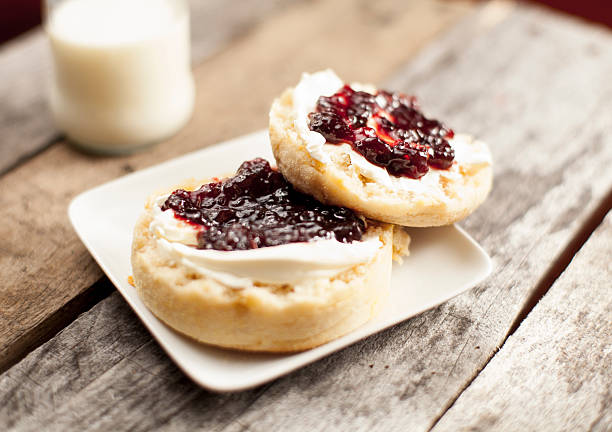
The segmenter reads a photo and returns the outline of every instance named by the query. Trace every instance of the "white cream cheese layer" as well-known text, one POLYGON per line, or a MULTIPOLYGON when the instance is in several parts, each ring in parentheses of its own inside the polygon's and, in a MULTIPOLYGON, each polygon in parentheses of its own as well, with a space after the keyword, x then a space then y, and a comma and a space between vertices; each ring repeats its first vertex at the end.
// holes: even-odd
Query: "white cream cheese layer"
POLYGON ((301 80, 295 88, 293 94, 293 105, 296 115, 294 126, 306 144, 306 149, 313 158, 323 163, 327 163, 331 162, 328 154, 323 150, 327 140, 320 134, 309 129, 308 122, 308 114, 314 111, 317 101, 320 96, 330 96, 337 92, 344 84, 336 74, 328 68, 327 70, 311 74, 304 73, 301 80))
POLYGON ((175 218, 172 210, 161 211, 160 206, 168 196, 159 196, 153 207, 153 219, 148 228, 155 237, 160 250, 171 260, 181 264, 195 272, 212 278, 226 285, 234 287, 245 287, 252 286, 254 282, 295 285, 305 280, 323 277, 331 277, 358 264, 367 262, 375 256, 382 244, 377 235, 366 235, 361 242, 345 243, 334 240, 322 240, 310 242, 294 243, 257 249, 233 251, 223 251, 196 249, 198 228, 175 218))
MULTIPOLYGON (((483 142, 475 140, 471 136, 463 134, 456 134, 449 142, 455 151, 455 162, 451 168, 447 170, 430 169, 427 174, 419 179, 392 176, 383 168, 372 164, 346 144, 341 145, 327 144, 325 138, 320 134, 309 129, 308 124, 308 114, 315 110, 317 100, 321 96, 330 96, 337 92, 344 84, 334 72, 330 69, 310 74, 303 73, 301 80, 295 88, 293 94, 293 105, 296 117, 295 127, 303 141, 310 156, 324 164, 331 163, 331 153, 339 151, 349 156, 351 162, 357 173, 377 183, 392 189, 398 189, 431 196, 436 196, 443 200, 447 199, 439 185, 441 176, 452 180, 459 177, 458 165, 466 165, 491 164, 491 156, 487 147, 483 142)), ((369 87, 358 84, 352 85, 357 90, 373 91, 369 87)))

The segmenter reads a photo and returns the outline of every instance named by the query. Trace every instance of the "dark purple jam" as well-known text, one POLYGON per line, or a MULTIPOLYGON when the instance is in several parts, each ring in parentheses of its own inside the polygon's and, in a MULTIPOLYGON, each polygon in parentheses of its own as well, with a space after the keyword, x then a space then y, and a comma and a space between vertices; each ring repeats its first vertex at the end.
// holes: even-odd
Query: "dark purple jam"
POLYGON ((242 163, 236 175, 219 182, 205 184, 195 191, 177 190, 170 195, 161 208, 163 210, 172 209, 177 218, 202 227, 198 235, 198 248, 229 251, 252 249, 298 242, 306 242, 318 239, 335 239, 345 243, 361 240, 366 224, 350 210, 342 207, 328 206, 320 203, 311 197, 294 190, 279 172, 271 168, 266 160, 260 158, 242 163))
POLYGON ((408 177, 416 179, 426 174, 430 168, 449 169, 454 161, 454 151, 447 140, 454 136, 454 132, 437 120, 426 118, 419 109, 416 98, 407 96, 401 93, 393 93, 382 90, 373 94, 353 90, 350 86, 346 85, 331 97, 321 96, 318 100, 315 112, 309 114, 309 125, 310 129, 323 135, 329 143, 337 144, 344 143, 350 144, 354 150, 365 157, 370 163, 385 168, 391 175, 408 177))

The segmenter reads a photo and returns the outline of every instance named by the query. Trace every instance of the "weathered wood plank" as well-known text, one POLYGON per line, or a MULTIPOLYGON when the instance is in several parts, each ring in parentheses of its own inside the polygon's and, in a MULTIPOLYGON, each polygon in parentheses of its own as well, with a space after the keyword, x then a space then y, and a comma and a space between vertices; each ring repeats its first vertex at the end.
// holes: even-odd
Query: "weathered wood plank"
MULTIPOLYGON (((160 430, 191 430, 198 428, 222 430, 278 430, 297 428, 312 430, 427 430, 494 355, 529 292, 612 187, 612 148, 606 141, 612 122, 608 101, 612 94, 612 85, 607 78, 612 71, 611 35, 524 5, 502 20, 493 10, 472 17, 445 35, 391 82, 421 94, 425 106, 434 110, 459 130, 474 131, 491 143, 496 162, 497 181, 490 200, 464 223, 492 255, 497 267, 493 276, 481 286, 437 308, 298 371, 255 392, 213 396, 185 383, 166 357, 153 351, 150 337, 141 330, 129 342, 143 348, 140 352, 121 345, 127 351, 119 361, 91 358, 90 352, 104 351, 109 344, 87 336, 91 325, 111 334, 115 326, 139 325, 114 294, 74 322, 69 328, 0 377, 0 390, 3 400, 33 401, 40 392, 29 376, 45 389, 62 378, 53 371, 66 361, 81 366, 80 383, 72 389, 58 389, 54 395, 43 395, 38 407, 15 403, 0 416, 17 429, 34 429, 43 424, 50 430, 74 430, 93 425, 100 429, 142 429, 155 425, 160 430), (73 351, 62 346, 71 338, 84 339, 73 351), (41 358, 50 359, 39 375, 36 371, 41 358), (177 388, 187 396, 176 397, 177 388), (219 419, 217 410, 228 414, 219 419)), ((63 147, 47 152, 62 155, 63 147)))
POLYGON ((3 429, 40 430, 44 418, 45 430, 67 430, 77 422, 81 424, 81 429, 96 430, 115 430, 115 423, 121 418, 121 430, 152 430, 194 403, 209 411, 205 419, 198 419, 198 426, 208 430, 207 426, 222 424, 228 418, 232 418, 256 399, 260 392, 255 390, 232 396, 219 396, 207 393, 195 386, 178 371, 148 334, 120 296, 115 293, 72 324, 54 339, 28 356, 19 366, 0 376, 0 424, 3 429), (87 391, 86 413, 82 411, 82 400, 73 396, 87 391), (141 391, 155 396, 143 405, 141 391), (107 376, 122 376, 109 387, 107 376), (83 424, 83 414, 90 416, 83 424), (109 319, 114 320, 113 325, 106 325, 109 319))
POLYGON ((58 135, 47 107, 44 90, 50 66, 50 60, 46 42, 41 30, 30 32, 16 40, 0 48, 0 99, 2 103, 0 109, 0 174, 28 155, 35 153, 49 144, 58 135))
POLYGON ((0 215, 6 223, 0 228, 3 244, 0 250, 0 271, 4 278, 0 290, 0 321, 7 323, 0 327, 0 371, 26 351, 49 316, 101 277, 101 272, 70 227, 66 213, 68 202, 79 192, 123 174, 243 133, 266 126, 270 102, 283 88, 297 79, 302 71, 332 66, 348 77, 379 82, 426 41, 471 7, 464 3, 449 4, 419 0, 408 2, 379 2, 375 12, 367 1, 358 4, 345 0, 337 2, 316 2, 284 9, 277 15, 271 15, 249 34, 195 69, 195 76, 198 88, 195 114, 190 123, 176 136, 144 153, 122 158, 91 157, 73 150, 64 143, 57 144, 0 179, 0 215), (360 39, 355 39, 351 33, 338 31, 336 19, 341 13, 346 28, 360 28, 360 39), (362 55, 364 49, 378 52, 378 62, 362 55), (421 16, 419 23, 409 26, 415 15, 421 16), (395 41, 401 38, 408 39, 401 47, 395 41))
MULTIPOLYGON (((2 103, 0 111, 0 174, 51 144, 60 135, 54 124, 46 102, 46 84, 50 74, 51 60, 48 45, 42 30, 36 29, 15 41, 5 45, 0 50, 0 99, 2 103)), ((234 0, 230 8, 225 0, 210 0, 204 1, 190 0, 192 36, 192 60, 195 64, 223 49, 232 40, 243 35, 264 18, 281 10, 297 1, 270 0, 254 2, 246 0, 234 0)))
POLYGON ((610 369, 612 362, 612 212, 579 252, 566 270, 482 372, 435 427, 434 431, 453 431, 461 429, 476 431, 502 430, 608 431, 612 429, 612 375, 610 369))

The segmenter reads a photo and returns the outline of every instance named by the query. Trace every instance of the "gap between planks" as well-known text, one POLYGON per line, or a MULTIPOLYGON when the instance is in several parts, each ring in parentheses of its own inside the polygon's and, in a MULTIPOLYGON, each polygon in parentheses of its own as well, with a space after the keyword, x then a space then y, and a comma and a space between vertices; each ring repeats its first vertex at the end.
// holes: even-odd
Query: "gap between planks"
POLYGON ((601 223, 612 208, 612 188, 599 205, 588 217, 584 224, 576 233, 567 245, 553 262, 550 268, 543 276, 534 289, 531 295, 528 297, 500 347, 501 348, 506 341, 518 328, 522 322, 536 305, 546 294, 555 282, 569 265, 574 257, 601 223))
POLYGON ((18 157, 15 161, 5 166, 0 166, 0 177, 6 174, 33 159, 44 152, 55 144, 63 141, 67 138, 62 134, 58 133, 47 140, 44 143, 28 152, 25 152, 18 157))
POLYGON ((7 349, 4 355, 8 360, 0 364, 0 375, 18 363, 30 353, 56 336, 60 332, 78 318, 78 316, 88 311, 97 304, 108 297, 115 291, 115 287, 106 276, 104 276, 84 291, 73 298, 38 325, 30 329, 29 337, 24 337, 7 349))
POLYGON ((598 206, 594 209, 588 217, 583 226, 579 228, 565 247, 553 261, 548 269, 534 288, 532 292, 526 300, 501 344, 486 361, 482 365, 451 401, 447 405, 434 420, 428 430, 428 432, 434 429, 438 423, 493 359, 502 349, 509 337, 516 331, 542 298, 547 294, 557 280, 567 268, 575 256, 588 240, 593 233, 601 224, 606 216, 612 209, 612 188, 598 206))

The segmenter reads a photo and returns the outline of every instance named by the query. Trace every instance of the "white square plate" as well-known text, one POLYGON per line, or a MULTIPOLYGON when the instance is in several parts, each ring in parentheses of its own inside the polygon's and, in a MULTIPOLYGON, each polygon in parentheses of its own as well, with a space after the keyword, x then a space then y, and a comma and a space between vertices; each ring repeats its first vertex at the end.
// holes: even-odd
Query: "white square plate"
POLYGON ((433 307, 474 286, 486 277, 492 269, 490 258, 476 242, 460 228, 453 226, 423 229, 411 229, 411 255, 401 266, 394 265, 392 277, 391 297, 378 318, 343 337, 308 351, 284 355, 253 354, 221 349, 197 343, 172 330, 160 321, 145 307, 128 281, 131 274, 130 255, 133 228, 147 197, 156 190, 169 187, 191 177, 200 178, 226 174, 235 171, 242 161, 259 156, 273 160, 266 131, 260 131, 161 164, 123 177, 85 192, 74 199, 69 208, 69 215, 76 232, 98 263, 162 347, 186 374, 203 387, 216 391, 237 391, 258 385, 287 373, 433 307))

